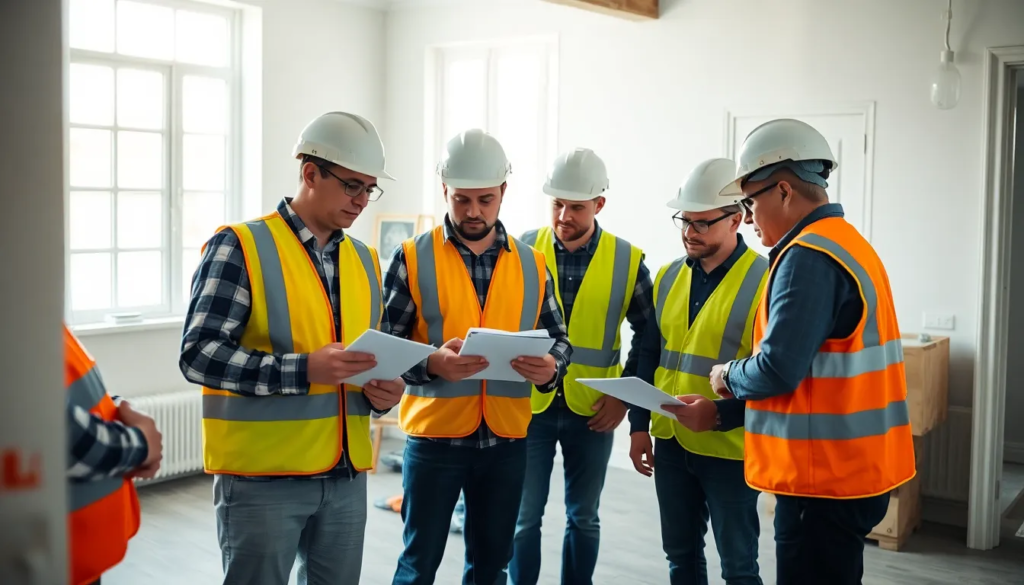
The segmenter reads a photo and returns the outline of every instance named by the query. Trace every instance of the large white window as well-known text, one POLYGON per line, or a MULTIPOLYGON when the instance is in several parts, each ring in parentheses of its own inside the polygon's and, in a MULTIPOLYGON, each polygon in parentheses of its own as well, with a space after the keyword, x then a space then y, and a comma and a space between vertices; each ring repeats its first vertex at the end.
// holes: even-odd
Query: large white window
POLYGON ((239 214, 239 68, 238 41, 239 15, 231 9, 187 0, 70 0, 70 157, 68 221, 68 317, 76 324, 97 323, 116 313, 140 313, 145 319, 183 314, 189 299, 191 278, 200 258, 200 247, 218 225, 239 214))
MULTIPOLYGON (((500 141, 511 163, 512 171, 500 213, 500 218, 511 234, 516 236, 543 223, 545 199, 541 189, 550 160, 556 155, 557 74, 555 44, 549 39, 512 41, 496 44, 437 48, 434 57, 436 75, 433 95, 427 97, 435 106, 434 152, 429 167, 432 173, 443 152, 446 142, 460 132, 474 127, 486 130, 500 141)), ((436 175, 431 174, 436 196, 440 201, 442 190, 436 175)))

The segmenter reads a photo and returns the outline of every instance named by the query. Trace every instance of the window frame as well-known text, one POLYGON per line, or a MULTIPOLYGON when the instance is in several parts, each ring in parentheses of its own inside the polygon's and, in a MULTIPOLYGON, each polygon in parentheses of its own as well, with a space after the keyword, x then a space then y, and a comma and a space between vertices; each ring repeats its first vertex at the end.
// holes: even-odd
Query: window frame
MULTIPOLYGON (((117 1, 115 1, 112 53, 70 47, 69 64, 89 64, 110 67, 114 70, 114 100, 113 121, 109 127, 68 122, 67 139, 74 128, 94 128, 111 131, 111 186, 82 188, 72 186, 69 174, 65 181, 65 304, 65 318, 73 325, 111 324, 109 317, 121 313, 139 313, 144 321, 184 317, 190 300, 185 292, 184 191, 183 176, 183 145, 185 133, 182 124, 184 78, 191 75, 225 80, 228 113, 225 130, 224 219, 229 222, 240 216, 242 208, 242 54, 242 10, 195 0, 131 0, 140 3, 224 17, 228 25, 228 63, 221 67, 117 54, 116 38, 117 1), (134 128, 119 126, 117 118, 117 68, 126 66, 137 69, 160 71, 164 76, 164 124, 160 132, 163 136, 163 174, 161 186, 162 234, 159 250, 162 254, 162 275, 161 302, 157 305, 141 307, 117 307, 117 258, 119 253, 133 249, 117 247, 117 193, 138 191, 155 192, 156 189, 123 189, 117 186, 117 132, 134 128), (111 199, 110 248, 95 250, 111 254, 111 307, 104 309, 74 310, 72 301, 75 284, 71 277, 71 257, 90 250, 71 250, 70 236, 72 192, 109 192, 111 199)), ((150 128, 140 131, 157 132, 150 128)))

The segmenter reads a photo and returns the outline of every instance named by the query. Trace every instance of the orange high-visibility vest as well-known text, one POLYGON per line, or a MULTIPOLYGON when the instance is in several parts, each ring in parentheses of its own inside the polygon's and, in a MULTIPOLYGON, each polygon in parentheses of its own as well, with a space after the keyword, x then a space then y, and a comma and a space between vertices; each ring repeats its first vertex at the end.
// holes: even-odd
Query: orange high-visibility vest
MULTIPOLYGON (((756 490, 785 495, 845 499, 881 495, 912 479, 916 472, 914 446, 906 400, 907 392, 901 338, 889 282, 884 266, 871 245, 843 218, 828 218, 812 223, 781 251, 771 271, 790 247, 800 245, 826 253, 850 273, 859 285, 864 311, 855 332, 846 339, 828 339, 813 360, 810 371, 793 393, 767 399, 746 401, 745 474, 747 483, 756 490)), ((768 325, 769 290, 761 299, 753 331, 754 354, 760 351, 760 344, 768 325)))
MULTIPOLYGON (((70 557, 71 583, 76 585, 92 583, 124 558, 129 540, 137 533, 140 523, 140 509, 133 481, 122 476, 93 481, 69 482, 69 507, 68 530, 70 557)), ((68 393, 67 400, 110 422, 117 420, 117 408, 105 388, 95 363, 69 329, 64 326, 65 378, 68 393)))
MULTIPOLYGON (((509 236, 510 251, 500 250, 483 310, 461 255, 452 242, 446 242, 442 225, 433 230, 403 243, 411 296, 417 307, 416 321, 411 336, 413 340, 439 347, 453 338, 465 338, 469 328, 480 327, 509 331, 523 331, 536 329, 546 281, 545 256, 516 239, 509 236)), ((497 436, 512 438, 525 438, 532 413, 530 400, 532 385, 528 382, 464 380, 455 384, 438 378, 425 386, 407 386, 400 407, 400 429, 412 436, 454 438, 467 436, 478 428, 482 417, 497 436)))

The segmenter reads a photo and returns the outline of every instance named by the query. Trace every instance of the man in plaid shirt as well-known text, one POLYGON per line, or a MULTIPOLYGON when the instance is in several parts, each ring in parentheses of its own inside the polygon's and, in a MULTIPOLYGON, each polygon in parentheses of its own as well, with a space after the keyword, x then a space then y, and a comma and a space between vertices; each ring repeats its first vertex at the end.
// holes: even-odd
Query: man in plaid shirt
POLYGON ((609 181, 605 164, 592 150, 580 148, 562 153, 555 161, 542 189, 551 199, 551 226, 528 232, 522 239, 546 255, 549 266, 555 266, 560 300, 574 350, 574 362, 553 395, 533 394, 534 416, 529 426, 527 471, 509 573, 515 585, 536 585, 541 568, 541 521, 547 501, 556 448, 560 442, 564 463, 566 513, 567 517, 561 567, 562 583, 590 584, 598 556, 600 532, 598 510, 616 430, 626 416, 627 405, 612 396, 604 395, 576 382, 576 378, 603 378, 635 375, 638 351, 653 303, 651 277, 640 250, 603 230, 594 217, 604 208, 609 181), (624 317, 633 331, 631 347, 624 369, 617 342, 624 317))
MULTIPOLYGON (((476 381, 459 382, 487 367, 482 358, 459 356, 461 338, 439 340, 445 345, 403 377, 409 386, 402 404, 403 429, 409 434, 403 463, 404 499, 402 508, 405 549, 399 559, 394 585, 432 583, 444 552, 452 512, 462 489, 465 495, 466 582, 501 583, 510 555, 526 464, 525 421, 520 431, 500 433, 492 428, 529 418, 529 384, 519 384, 515 390, 525 389, 526 402, 517 396, 516 406, 491 400, 500 387, 491 381, 484 396, 460 398, 476 381), (476 429, 461 437, 449 431, 465 423, 448 417, 479 417, 476 429), (477 400, 474 413, 456 412, 438 404, 448 401, 477 400), (417 402, 420 396, 428 396, 434 387, 434 402, 417 402), (511 408, 507 413, 495 413, 487 409, 511 408), (409 432, 413 419, 421 432, 409 432), (433 409, 433 414, 421 414, 420 408, 433 409)), ((387 314, 394 336, 412 337, 418 326, 436 330, 442 320, 472 321, 454 313, 483 311, 491 302, 506 305, 506 311, 519 310, 506 299, 523 296, 522 314, 536 309, 524 300, 539 291, 490 290, 497 271, 523 271, 525 281, 535 267, 546 276, 534 285, 542 290, 536 325, 556 341, 545 358, 519 357, 511 366, 542 392, 552 392, 567 369, 572 352, 555 294, 553 277, 543 266, 543 259, 525 244, 510 237, 498 217, 510 167, 500 143, 480 130, 469 130, 450 140, 446 157, 438 167, 449 209, 442 226, 411 241, 418 251, 414 266, 404 247, 396 248, 384 281, 387 314), (431 278, 440 281, 447 276, 446 287, 457 281, 472 285, 479 306, 419 306, 412 290, 431 278), (422 275, 426 261, 420 256, 431 256, 435 274, 422 275), (417 280, 410 279, 410 271, 419 271, 417 280), (466 279, 452 275, 465 269, 466 279), (462 265, 450 264, 456 256, 462 265)), ((432 302, 421 287, 423 303, 439 303, 431 290, 432 302)))

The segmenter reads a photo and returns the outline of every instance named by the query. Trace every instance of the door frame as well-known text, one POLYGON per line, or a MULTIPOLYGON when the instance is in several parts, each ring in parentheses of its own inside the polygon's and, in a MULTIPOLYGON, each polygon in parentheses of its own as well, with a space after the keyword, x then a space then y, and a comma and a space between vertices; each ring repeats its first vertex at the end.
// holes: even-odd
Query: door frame
POLYGON ((967 540, 967 548, 988 550, 1000 544, 999 488, 1002 472, 1006 391, 1006 371, 1008 344, 1008 323, 1013 181, 1013 165, 1008 163, 1013 150, 1016 72, 1024 68, 1024 45, 987 48, 984 60, 983 109, 983 206, 980 229, 981 238, 978 321, 972 416, 972 445, 967 540))
POLYGON ((857 101, 832 103, 813 102, 782 105, 750 104, 730 107, 725 113, 724 136, 724 157, 731 158, 736 147, 734 139, 737 118, 756 117, 793 118, 807 116, 852 115, 862 115, 864 120, 864 134, 865 138, 864 151, 865 156, 864 173, 864 216, 862 234, 870 243, 872 230, 874 145, 876 101, 857 101))

